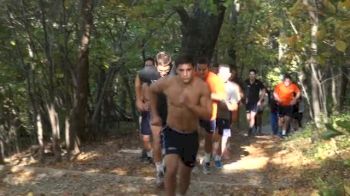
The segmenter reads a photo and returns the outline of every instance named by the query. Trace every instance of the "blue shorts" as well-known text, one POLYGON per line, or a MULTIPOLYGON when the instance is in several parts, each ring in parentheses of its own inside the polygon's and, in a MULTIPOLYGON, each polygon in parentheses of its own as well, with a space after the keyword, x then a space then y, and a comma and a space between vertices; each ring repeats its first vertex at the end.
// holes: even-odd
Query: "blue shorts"
POLYGON ((214 132, 216 128, 216 120, 200 120, 199 123, 200 127, 204 128, 206 132, 210 133, 214 133, 214 132))
POLYGON ((142 135, 152 135, 152 133, 150 123, 150 112, 142 112, 141 115, 141 127, 140 131, 142 135))

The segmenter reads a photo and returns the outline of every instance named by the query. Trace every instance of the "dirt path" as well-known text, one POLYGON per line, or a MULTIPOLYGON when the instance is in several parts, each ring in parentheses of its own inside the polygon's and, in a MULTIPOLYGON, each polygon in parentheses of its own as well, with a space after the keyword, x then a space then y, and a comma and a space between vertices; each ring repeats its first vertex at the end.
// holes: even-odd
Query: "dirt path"
MULTIPOLYGON (((154 166, 150 164, 140 162, 138 146, 137 135, 133 134, 120 139, 112 139, 107 142, 87 146, 74 162, 68 162, 39 164, 31 161, 30 159, 18 161, 12 160, 8 166, 0 168, 0 195, 38 195, 42 194, 47 195, 162 195, 163 191, 154 187, 154 166)), ((224 161, 224 166, 222 170, 215 170, 209 175, 202 174, 202 168, 198 165, 194 170, 191 185, 188 195, 288 195, 291 189, 298 195, 308 195, 312 190, 305 191, 302 186, 297 189, 294 185, 299 180, 302 170, 296 169, 304 164, 297 153, 287 152, 282 149, 280 140, 270 135, 260 136, 249 138, 240 133, 234 133, 230 143, 230 154, 228 159, 224 161)), ((202 160, 203 152, 199 151, 198 162, 202 160)))

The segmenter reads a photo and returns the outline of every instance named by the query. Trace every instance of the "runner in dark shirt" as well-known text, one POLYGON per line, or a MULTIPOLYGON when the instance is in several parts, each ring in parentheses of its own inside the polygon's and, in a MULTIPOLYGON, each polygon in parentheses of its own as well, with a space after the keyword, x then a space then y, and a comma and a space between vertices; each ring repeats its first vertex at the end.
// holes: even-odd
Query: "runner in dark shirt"
MULTIPOLYGON (((143 68, 137 74, 135 78, 135 86, 136 104, 137 108, 140 113, 139 122, 140 137, 142 144, 143 149, 141 155, 141 161, 148 162, 152 162, 152 153, 151 136, 152 134, 150 126, 150 121, 149 100, 147 94, 144 87, 151 84, 145 80, 146 73, 149 73, 149 70, 156 70, 154 63, 154 58, 146 58, 144 62, 143 68)), ((159 77, 157 76, 147 77, 150 78, 159 77)), ((151 74, 154 75, 160 75, 158 74, 151 74)))
POLYGON ((249 72, 249 77, 250 78, 245 81, 245 89, 246 103, 245 101, 246 106, 247 120, 249 125, 248 136, 249 136, 253 133, 257 132, 254 130, 255 122, 255 117, 258 111, 262 105, 263 99, 265 95, 266 91, 264 86, 262 82, 260 80, 256 79, 256 70, 252 68, 249 72))

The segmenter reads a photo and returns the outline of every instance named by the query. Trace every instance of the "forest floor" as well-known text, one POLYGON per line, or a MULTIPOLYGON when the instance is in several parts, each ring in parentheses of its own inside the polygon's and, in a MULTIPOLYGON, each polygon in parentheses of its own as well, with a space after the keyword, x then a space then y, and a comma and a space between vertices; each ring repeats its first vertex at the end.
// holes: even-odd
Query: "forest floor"
MULTIPOLYGON (((39 163, 28 154, 24 153, 11 157, 5 167, 0 165, 0 195, 105 195, 164 195, 164 190, 155 187, 154 165, 140 161, 140 148, 137 131, 130 131, 130 133, 120 137, 111 137, 105 141, 83 146, 82 153, 78 155, 74 161, 68 161, 54 162, 48 158, 45 163, 39 163)), ((201 165, 197 164, 193 171, 191 184, 187 195, 318 195, 314 185, 313 174, 321 172, 321 165, 307 158, 295 146, 307 146, 309 141, 295 145, 291 144, 286 145, 285 141, 270 135, 266 126, 263 136, 246 137, 243 132, 234 131, 229 144, 230 152, 224 161, 224 167, 220 170, 213 169, 210 175, 203 174, 201 165)), ((203 140, 201 140, 201 149, 198 156, 198 163, 202 161, 203 153, 203 140)))

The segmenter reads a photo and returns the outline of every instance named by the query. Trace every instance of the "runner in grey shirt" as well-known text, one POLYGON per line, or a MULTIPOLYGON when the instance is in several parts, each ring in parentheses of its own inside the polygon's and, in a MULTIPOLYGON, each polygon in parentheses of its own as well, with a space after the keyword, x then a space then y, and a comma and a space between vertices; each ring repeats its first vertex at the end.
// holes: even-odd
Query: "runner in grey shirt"
POLYGON ((220 64, 218 70, 218 76, 224 81, 226 94, 227 94, 227 99, 221 101, 218 105, 218 112, 216 122, 216 134, 214 145, 214 162, 216 168, 222 168, 222 163, 221 159, 222 155, 226 149, 227 140, 231 135, 231 114, 233 110, 237 109, 239 100, 241 99, 240 94, 240 87, 236 83, 229 81, 231 74, 229 65, 224 64, 220 64))

